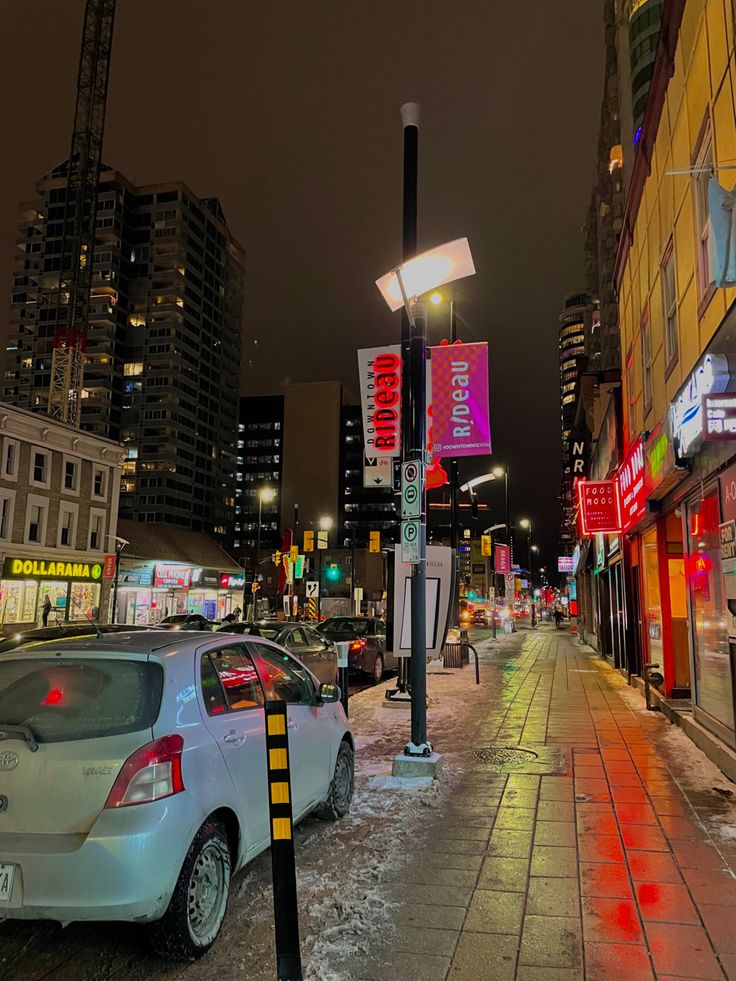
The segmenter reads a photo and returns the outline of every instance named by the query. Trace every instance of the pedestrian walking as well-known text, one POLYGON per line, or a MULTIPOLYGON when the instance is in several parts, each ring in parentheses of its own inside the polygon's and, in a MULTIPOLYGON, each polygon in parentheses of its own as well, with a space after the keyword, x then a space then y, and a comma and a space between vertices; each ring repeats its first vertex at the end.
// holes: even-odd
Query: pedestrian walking
POLYGON ((48 621, 49 615, 51 611, 51 602, 48 593, 47 593, 44 598, 42 606, 42 623, 44 627, 48 626, 48 621))
POLYGON ((556 605, 554 613, 554 617, 556 629, 559 629, 561 622, 563 618, 563 613, 560 607, 556 605))

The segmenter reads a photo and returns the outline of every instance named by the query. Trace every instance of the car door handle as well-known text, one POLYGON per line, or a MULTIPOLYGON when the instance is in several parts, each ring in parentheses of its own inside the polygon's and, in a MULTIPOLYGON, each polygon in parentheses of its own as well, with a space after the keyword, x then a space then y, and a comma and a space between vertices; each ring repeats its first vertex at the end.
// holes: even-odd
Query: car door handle
POLYGON ((246 740, 246 735, 243 731, 230 730, 223 738, 223 742, 229 745, 233 745, 235 746, 240 745, 246 740))

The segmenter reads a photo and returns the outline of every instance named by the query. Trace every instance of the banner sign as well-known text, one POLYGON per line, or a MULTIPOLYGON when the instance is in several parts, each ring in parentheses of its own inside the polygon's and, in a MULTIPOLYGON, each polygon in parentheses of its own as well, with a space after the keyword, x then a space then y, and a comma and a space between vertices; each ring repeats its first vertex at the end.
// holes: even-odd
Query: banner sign
POLYGON ((704 437, 705 441, 736 440, 736 393, 724 393, 720 395, 706 395, 703 399, 704 437))
POLYGON ((64 559, 58 560, 52 556, 47 559, 30 559, 18 557, 9 557, 4 560, 3 571, 3 579, 44 579, 73 580, 91 582, 98 582, 102 579, 103 567, 101 563, 96 562, 69 561, 64 559))
POLYGON ((466 343, 431 347, 432 402, 433 456, 449 458, 491 454, 491 442, 489 406, 488 343, 466 343))
POLYGON ((505 544, 495 544, 495 559, 494 561, 496 573, 505 575, 511 572, 510 547, 505 544))
POLYGON ((558 572, 572 573, 574 571, 573 562, 573 556, 559 556, 557 564, 558 566, 558 572))
POLYGON ((398 457, 401 452, 401 345, 389 345, 382 347, 358 350, 358 358, 365 454, 367 458, 398 457))
POLYGON ((618 484, 617 480, 603 480, 599 481, 579 480, 577 484, 582 532, 583 537, 590 537, 595 534, 621 534, 621 520, 618 484))
POLYGON ((155 569, 153 586, 158 587, 163 587, 171 589, 178 588, 189 588, 192 569, 188 566, 166 565, 157 565, 155 569))
POLYGON ((103 566, 103 580, 112 580, 115 578, 116 566, 116 554, 105 554, 103 566))
POLYGON ((644 441, 640 436, 631 447, 628 455, 620 468, 617 475, 621 509, 622 529, 624 533, 638 523, 646 515, 646 496, 644 452, 644 441))

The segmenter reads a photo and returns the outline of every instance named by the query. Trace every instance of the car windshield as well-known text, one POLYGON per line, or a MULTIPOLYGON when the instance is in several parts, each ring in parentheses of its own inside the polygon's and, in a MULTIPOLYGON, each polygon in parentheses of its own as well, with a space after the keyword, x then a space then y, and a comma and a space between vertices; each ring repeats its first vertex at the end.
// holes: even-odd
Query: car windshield
POLYGON ((151 728, 158 714, 163 686, 163 671, 158 664, 113 658, 102 659, 66 657, 62 659, 8 659, 0 662, 0 724, 28 726, 40 744, 116 735, 151 728))
POLYGON ((370 621, 358 618, 340 618, 326 621, 320 631, 326 636, 330 638, 336 637, 341 635, 351 637, 369 635, 370 621))

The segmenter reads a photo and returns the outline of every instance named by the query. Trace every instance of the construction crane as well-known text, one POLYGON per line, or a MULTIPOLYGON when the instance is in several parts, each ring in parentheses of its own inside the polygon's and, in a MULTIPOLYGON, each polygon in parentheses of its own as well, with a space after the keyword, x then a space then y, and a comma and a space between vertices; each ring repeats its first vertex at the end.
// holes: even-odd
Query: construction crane
POLYGON ((96 224, 97 198, 116 0, 87 0, 78 75, 74 125, 68 164, 61 262, 48 408, 51 417, 76 427, 80 426, 84 355, 86 348, 96 224))

